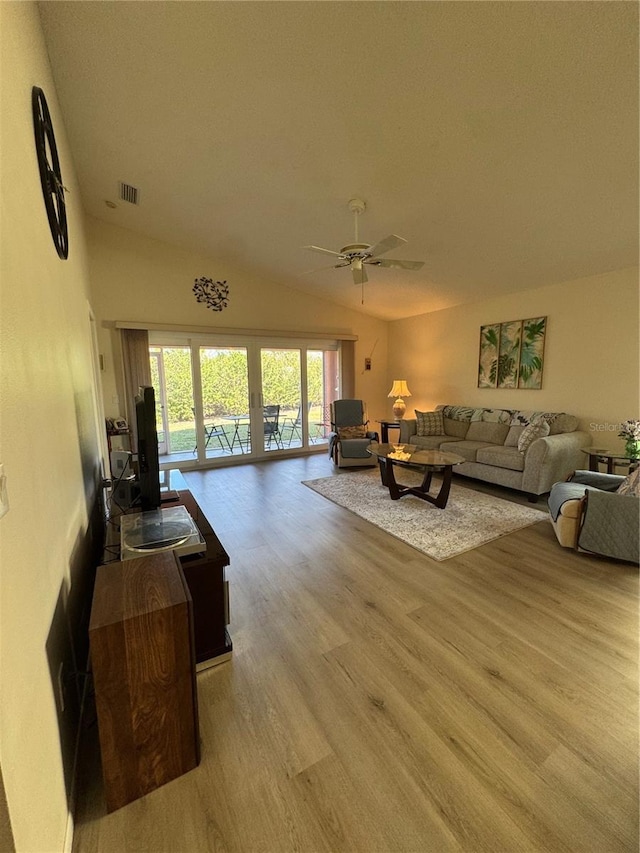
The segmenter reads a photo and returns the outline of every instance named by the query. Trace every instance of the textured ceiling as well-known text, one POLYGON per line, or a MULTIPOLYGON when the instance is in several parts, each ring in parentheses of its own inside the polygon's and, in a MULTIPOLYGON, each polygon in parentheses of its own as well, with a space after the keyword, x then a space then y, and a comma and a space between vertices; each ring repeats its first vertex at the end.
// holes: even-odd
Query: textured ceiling
POLYGON ((634 265, 638 259, 638 4, 619 2, 109 2, 40 3, 46 39, 86 211, 102 220, 218 258, 214 277, 225 277, 224 262, 242 265, 252 273, 386 319, 409 316, 482 298, 634 265), (332 260, 301 248, 310 243, 336 250, 354 240, 354 219, 346 203, 355 195, 368 203, 359 221, 360 239, 371 244, 394 232, 409 241, 388 256, 426 261, 420 272, 369 267, 363 299, 347 268, 304 274, 332 260), (141 203, 137 208, 118 200, 119 180, 139 187, 141 203))

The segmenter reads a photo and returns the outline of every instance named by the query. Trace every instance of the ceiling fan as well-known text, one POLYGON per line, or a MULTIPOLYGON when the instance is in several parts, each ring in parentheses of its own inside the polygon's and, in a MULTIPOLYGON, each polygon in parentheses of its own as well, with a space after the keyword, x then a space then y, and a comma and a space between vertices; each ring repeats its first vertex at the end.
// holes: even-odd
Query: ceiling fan
POLYGON ((380 256, 408 242, 397 235, 390 235, 372 246, 368 244, 359 242, 358 229, 358 218, 366 208, 365 202, 355 197, 348 202, 349 209, 354 214, 355 230, 355 238, 354 243, 342 247, 339 251, 335 251, 313 245, 302 247, 312 251, 335 256, 337 262, 328 267, 323 267, 309 272, 317 272, 324 269, 350 267, 355 285, 362 285, 368 281, 365 265, 413 270, 418 270, 424 265, 424 261, 415 261, 384 258, 380 256))

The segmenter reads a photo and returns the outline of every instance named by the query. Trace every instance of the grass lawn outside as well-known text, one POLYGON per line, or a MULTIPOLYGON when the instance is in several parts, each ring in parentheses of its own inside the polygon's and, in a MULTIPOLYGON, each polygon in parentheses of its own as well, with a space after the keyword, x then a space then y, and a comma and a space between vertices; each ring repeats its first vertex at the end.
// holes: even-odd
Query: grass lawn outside
MULTIPOLYGON (((192 452, 196 445, 196 438, 195 425, 193 421, 175 422, 169 424, 170 440, 170 453, 185 452, 192 452)), ((316 410, 312 408, 309 414, 309 421, 314 439, 314 424, 319 423, 322 416, 322 409, 318 406, 316 410)), ((230 441, 234 433, 234 424, 221 418, 215 421, 216 425, 224 427, 230 441)), ((280 425, 289 424, 296 416, 298 410, 282 411, 280 418, 280 425)), ((239 424, 238 429, 240 439, 247 442, 248 424, 239 424)), ((285 441, 288 441, 290 430, 285 428, 284 435, 285 441)), ((212 446, 218 444, 218 439, 212 439, 212 446)), ((298 436, 294 434, 294 440, 298 441, 298 436)), ((162 434, 159 430, 159 438, 162 438, 162 434)))

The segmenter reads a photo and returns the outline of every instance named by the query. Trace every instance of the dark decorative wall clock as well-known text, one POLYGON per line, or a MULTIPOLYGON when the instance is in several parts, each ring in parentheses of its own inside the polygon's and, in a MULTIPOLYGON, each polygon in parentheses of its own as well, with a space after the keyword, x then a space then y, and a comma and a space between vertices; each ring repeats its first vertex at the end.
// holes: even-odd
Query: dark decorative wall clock
POLYGON ((63 184, 53 127, 46 99, 42 89, 36 86, 32 87, 32 105, 36 150, 44 200, 52 237, 58 254, 61 259, 68 259, 68 232, 64 194, 65 188, 63 184))

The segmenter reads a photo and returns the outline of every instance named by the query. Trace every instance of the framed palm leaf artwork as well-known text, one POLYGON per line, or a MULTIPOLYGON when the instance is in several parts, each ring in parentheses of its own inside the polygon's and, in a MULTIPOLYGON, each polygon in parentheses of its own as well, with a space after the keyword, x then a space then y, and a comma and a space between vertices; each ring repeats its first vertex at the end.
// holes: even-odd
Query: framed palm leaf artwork
POLYGON ((495 388, 497 381, 498 358, 500 334, 500 323, 482 326, 480 332, 480 341, 478 383, 478 388, 495 388))
POLYGON ((522 343, 520 355, 518 382, 518 388, 527 389, 541 389, 542 381, 544 358, 544 350, 547 320, 546 316, 522 320, 522 343))
POLYGON ((519 367, 521 351, 521 340, 522 320, 500 323, 499 352, 497 378, 497 388, 517 388, 519 367))
POLYGON ((542 378, 547 317, 539 317, 491 324, 481 326, 478 377, 478 388, 531 389, 535 390, 542 388, 542 378))

